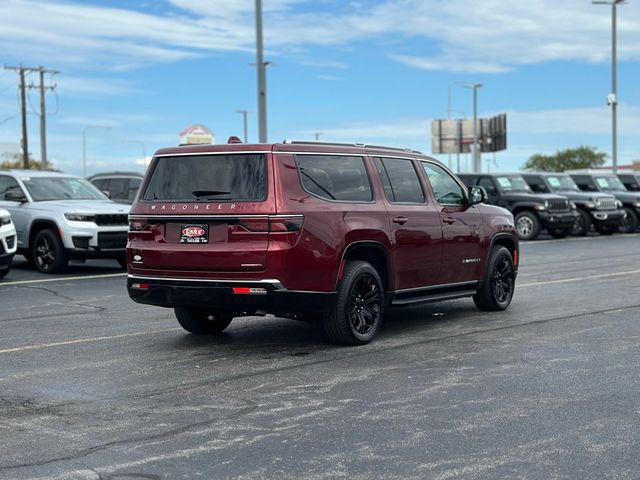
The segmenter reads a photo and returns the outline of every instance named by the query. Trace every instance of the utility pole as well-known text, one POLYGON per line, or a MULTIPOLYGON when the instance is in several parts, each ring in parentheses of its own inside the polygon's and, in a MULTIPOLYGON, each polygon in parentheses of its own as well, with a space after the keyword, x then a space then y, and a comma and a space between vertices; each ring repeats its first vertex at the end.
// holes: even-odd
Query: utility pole
POLYGON ((4 69, 18 71, 20 81, 19 85, 20 93, 21 113, 22 135, 21 144, 23 156, 23 168, 28 170, 29 166, 28 134, 27 127, 26 96, 25 72, 37 71, 37 69, 28 67, 24 67, 21 65, 17 67, 4 66, 4 69))
POLYGON ((267 143, 266 89, 266 76, 265 71, 266 63, 264 62, 263 49, 262 18, 262 0, 255 0, 256 32, 256 60, 258 91, 258 109, 259 131, 259 143, 267 143))
POLYGON ((40 95, 40 132, 41 154, 42 168, 46 170, 48 161, 47 160, 46 129, 46 102, 45 93, 47 89, 53 91, 56 87, 56 85, 45 86, 44 79, 45 74, 49 73, 53 75, 60 73, 58 70, 48 70, 41 65, 38 69, 40 80, 39 88, 32 84, 28 86, 29 89, 38 88, 40 95))
POLYGON ((477 89, 483 86, 481 83, 471 83, 462 85, 466 88, 472 89, 473 93, 473 132, 472 167, 474 173, 480 173, 482 169, 480 151, 478 143, 478 139, 477 124, 478 120, 477 115, 477 89))

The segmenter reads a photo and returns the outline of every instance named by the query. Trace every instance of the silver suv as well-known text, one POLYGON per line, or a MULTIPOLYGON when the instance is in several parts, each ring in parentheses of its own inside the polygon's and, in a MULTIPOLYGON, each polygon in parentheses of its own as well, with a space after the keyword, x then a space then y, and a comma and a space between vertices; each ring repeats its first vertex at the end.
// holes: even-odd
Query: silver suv
POLYGON ((7 210, 0 208, 0 279, 8 274, 16 249, 16 231, 12 222, 10 214, 7 210))
POLYGON ((105 258, 116 258, 123 267, 125 263, 128 223, 128 206, 115 203, 84 179, 66 174, 25 170, 0 170, 0 207, 10 211, 17 233, 17 249, 42 273, 55 273, 64 271, 70 259, 105 258))

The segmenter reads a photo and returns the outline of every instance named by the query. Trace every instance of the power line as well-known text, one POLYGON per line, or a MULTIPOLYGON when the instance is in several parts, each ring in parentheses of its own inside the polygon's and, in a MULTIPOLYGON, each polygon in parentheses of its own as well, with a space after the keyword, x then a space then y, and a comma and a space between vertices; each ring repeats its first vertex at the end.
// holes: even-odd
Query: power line
POLYGON ((42 66, 36 68, 32 67, 25 67, 21 65, 14 67, 5 65, 5 70, 12 70, 17 72, 19 76, 20 103, 22 122, 22 136, 21 143, 23 155, 23 168, 27 169, 29 165, 28 133, 27 128, 27 116, 26 107, 27 99, 26 90, 31 89, 38 88, 40 92, 40 123, 41 151, 43 168, 47 167, 46 138, 46 105, 45 96, 46 90, 54 91, 56 84, 47 86, 43 83, 45 74, 56 74, 60 72, 48 69, 42 66), (40 76, 40 84, 37 86, 32 83, 27 86, 25 82, 25 75, 32 72, 39 72, 40 76))

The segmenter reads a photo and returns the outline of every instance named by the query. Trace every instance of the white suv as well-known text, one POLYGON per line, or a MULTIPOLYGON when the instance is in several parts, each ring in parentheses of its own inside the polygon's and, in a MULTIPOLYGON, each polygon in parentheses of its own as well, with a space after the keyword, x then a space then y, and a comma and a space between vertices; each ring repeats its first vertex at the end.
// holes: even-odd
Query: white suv
POLYGON ((42 273, 54 273, 64 271, 70 259, 105 258, 116 258, 122 266, 127 265, 125 261, 128 225, 128 206, 115 203, 83 178, 54 172, 22 170, 0 170, 0 207, 10 211, 17 233, 18 253, 22 254, 42 273))
POLYGON ((0 278, 6 276, 9 272, 13 257, 17 248, 16 231, 12 222, 10 214, 7 210, 0 208, 0 278))

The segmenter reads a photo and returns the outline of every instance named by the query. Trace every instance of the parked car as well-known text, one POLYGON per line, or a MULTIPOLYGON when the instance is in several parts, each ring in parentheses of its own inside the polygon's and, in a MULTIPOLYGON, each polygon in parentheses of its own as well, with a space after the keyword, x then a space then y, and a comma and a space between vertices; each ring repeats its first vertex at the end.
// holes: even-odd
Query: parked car
POLYGON ((486 190, 488 197, 488 203, 506 208, 514 215, 516 230, 521 240, 535 240, 539 235, 542 229, 546 229, 549 234, 557 238, 564 238, 571 233, 578 215, 574 207, 568 200, 566 196, 554 194, 535 194, 520 174, 499 173, 493 174, 460 174, 459 176, 467 186, 481 186, 486 190))
POLYGON ((287 317, 322 322, 329 337, 339 343, 354 345, 370 342, 378 331, 386 307, 471 296, 480 310, 506 310, 514 293, 518 261, 518 239, 508 210, 483 204, 484 192, 478 188, 467 189, 443 164, 416 151, 351 144, 288 142, 254 145, 241 144, 185 146, 162 149, 155 153, 131 212, 128 251, 128 293, 135 302, 174 308, 178 322, 189 332, 209 335, 223 331, 236 316, 270 313, 287 317))
POLYGON ((617 175, 624 185, 628 191, 636 192, 640 192, 640 171, 635 171, 631 172, 618 173, 617 175))
POLYGON ((617 176, 611 173, 577 173, 569 172, 571 176, 581 190, 589 192, 600 192, 609 194, 614 196, 626 214, 619 221, 617 230, 623 233, 632 233, 638 230, 640 210, 640 194, 635 192, 629 192, 617 176))
POLYGON ((11 213, 17 232, 17 248, 40 272, 47 273, 62 272, 70 259, 113 258, 126 265, 125 258, 128 224, 128 207, 111 201, 85 179, 60 173, 24 170, 0 170, 0 206, 11 213))
POLYGON ((11 215, 7 210, 0 208, 0 278, 4 277, 9 273, 12 261, 17 248, 16 235, 16 231, 11 219, 11 215))
POLYGON ((135 198, 143 177, 141 174, 134 172, 111 172, 95 174, 87 179, 112 200, 123 203, 131 204, 135 198))
POLYGON ((573 235, 580 236, 585 236, 593 225, 596 231, 602 234, 608 234, 614 231, 624 216, 624 212, 613 195, 597 192, 582 192, 568 173, 540 172, 531 173, 527 172, 522 175, 534 192, 547 193, 555 193, 564 195, 576 205, 579 216, 574 226, 573 235))

